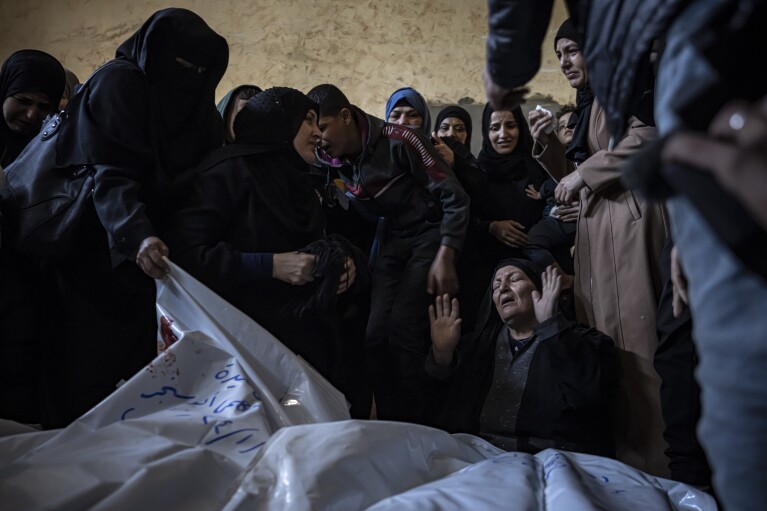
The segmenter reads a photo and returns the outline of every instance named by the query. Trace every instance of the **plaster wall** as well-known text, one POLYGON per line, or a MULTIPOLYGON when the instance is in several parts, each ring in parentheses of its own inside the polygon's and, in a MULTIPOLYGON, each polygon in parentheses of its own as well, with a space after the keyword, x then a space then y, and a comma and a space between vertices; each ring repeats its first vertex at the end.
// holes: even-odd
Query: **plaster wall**
MULTIPOLYGON (((337 84, 354 103, 376 115, 382 116, 386 99, 397 88, 410 85, 419 90, 433 106, 458 102, 469 105, 484 104, 484 95, 480 73, 484 63, 487 26, 486 0, 443 0, 439 2, 420 2, 409 0, 332 0, 176 0, 172 5, 191 9, 201 15, 211 27, 227 39, 230 46, 229 67, 217 91, 219 99, 236 84, 253 83, 260 86, 287 85, 306 91, 315 85, 327 82, 337 84)), ((35 48, 51 53, 83 80, 97 67, 112 57, 118 45, 137 29, 153 12, 170 5, 156 0, 0 0, 0 60, 19 48, 35 48)), ((572 102, 574 95, 561 73, 553 53, 553 35, 566 14, 563 0, 557 0, 552 21, 544 47, 541 71, 531 84, 533 95, 550 96, 556 103, 572 102)), ((545 101, 535 96, 530 102, 545 101)))

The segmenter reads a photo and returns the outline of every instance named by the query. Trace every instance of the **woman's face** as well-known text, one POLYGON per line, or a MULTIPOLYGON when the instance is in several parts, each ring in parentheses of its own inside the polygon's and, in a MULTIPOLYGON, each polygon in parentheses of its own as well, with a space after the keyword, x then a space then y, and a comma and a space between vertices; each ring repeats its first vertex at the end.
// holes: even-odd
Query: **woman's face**
POLYGON ((497 270, 492 285, 492 298, 501 319, 505 322, 514 319, 527 319, 535 314, 532 292, 536 290, 535 285, 520 268, 512 266, 506 266, 497 270))
POLYGON ((32 136, 39 132, 43 122, 46 117, 54 112, 54 106, 49 102, 48 98, 45 94, 38 92, 18 92, 6 98, 3 103, 3 114, 5 122, 11 131, 26 136, 32 136))
POLYGON ((579 47, 577 43, 564 37, 556 41, 555 53, 560 63, 560 67, 563 73, 566 77, 571 87, 579 89, 585 86, 588 82, 586 64, 579 47))
POLYGON ((293 146, 296 151, 308 164, 312 164, 315 160, 315 149, 319 144, 321 137, 321 133, 318 127, 317 120, 317 113, 313 110, 309 110, 306 115, 304 120, 301 124, 297 133, 293 141, 293 146))
POLYGON ((520 132, 515 117, 511 111, 496 111, 491 114, 489 129, 489 139, 494 150, 499 154, 504 155, 512 153, 516 147, 518 143, 520 132))
POLYGON ((414 107, 404 105, 396 107, 391 110, 387 119, 389 123, 397 124, 412 127, 421 127, 424 121, 423 117, 414 107))
POLYGON ((448 117, 443 120, 438 128, 437 136, 444 137, 453 137, 463 144, 465 144, 468 136, 467 130, 465 124, 461 119, 454 117, 448 117))

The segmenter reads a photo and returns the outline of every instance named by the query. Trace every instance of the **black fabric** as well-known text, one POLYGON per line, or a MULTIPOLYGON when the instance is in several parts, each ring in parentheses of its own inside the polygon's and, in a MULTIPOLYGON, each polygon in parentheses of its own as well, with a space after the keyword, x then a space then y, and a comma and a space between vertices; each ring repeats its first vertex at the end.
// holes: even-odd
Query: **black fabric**
POLYGON ((237 144, 257 145, 273 151, 289 149, 301 124, 309 111, 313 110, 319 116, 319 105, 298 90, 285 87, 275 87, 266 90, 249 99, 236 119, 234 125, 237 144))
POLYGON ((57 161, 62 166, 87 165, 95 171, 93 202, 98 217, 75 265, 45 262, 46 319, 51 330, 45 338, 44 426, 61 427, 83 412, 91 408, 112 391, 120 379, 127 379, 156 356, 155 284, 133 261, 142 240, 158 232, 157 226, 177 197, 167 193, 188 167, 194 165, 209 149, 222 145, 223 127, 214 105, 214 90, 227 65, 228 51, 225 40, 210 29, 198 15, 182 9, 167 9, 154 14, 117 52, 118 57, 96 71, 70 101, 57 143, 57 161), (194 65, 192 69, 181 65, 176 57, 194 65))
POLYGON ((247 84, 243 84, 232 89, 220 100, 216 106, 217 110, 221 116, 223 121, 226 122, 227 117, 236 100, 241 92, 246 89, 254 89, 257 93, 262 92, 261 88, 255 85, 247 84))
POLYGON ((196 14, 184 9, 171 8, 156 12, 116 51, 116 65, 98 70, 70 101, 66 111, 77 120, 65 128, 59 137, 57 162, 62 166, 88 163, 121 166, 139 165, 157 169, 159 179, 169 182, 176 180, 183 171, 192 167, 210 150, 221 145, 224 137, 223 123, 215 108, 215 89, 228 64, 228 47, 225 39, 216 33, 196 14), (192 69, 179 62, 179 58, 191 64, 192 69), (113 125, 107 128, 104 124, 108 118, 113 125))
MULTIPOLYGON (((588 28, 586 32, 582 49, 588 68, 591 86, 604 109, 608 130, 616 140, 620 139, 631 116, 635 115, 645 123, 649 118, 647 98, 641 99, 643 95, 653 88, 654 78, 649 53, 654 41, 663 34, 680 11, 689 4, 688 0, 649 1, 645 0, 590 0, 590 6, 580 9, 588 28)), ((717 46, 725 39, 716 38, 717 46)), ((700 108, 701 102, 697 101, 695 107, 700 108)), ((734 1, 730 4, 742 3, 734 1)))
MULTIPOLYGON (((46 95, 51 105, 56 108, 59 103, 65 83, 64 69, 56 59, 47 53, 36 50, 21 50, 14 53, 5 60, 0 71, 0 104, 14 94, 26 92, 39 92, 46 95)), ((0 122, 0 166, 5 167, 15 160, 34 135, 23 135, 12 132, 3 118, 0 122)))
POLYGON ((451 117, 460 119, 465 125, 467 136, 466 141, 463 145, 470 151, 471 149, 472 127, 472 120, 470 114, 463 108, 457 105, 451 105, 443 109, 437 114, 435 124, 435 131, 439 131, 441 123, 447 118, 451 117))
POLYGON ((568 127, 573 127, 574 129, 571 141, 566 147, 565 156, 570 160, 578 164, 584 162, 591 154, 588 144, 589 126, 591 113, 594 100, 594 95, 588 83, 576 91, 576 108, 573 112, 568 122, 568 127))
POLYGON ((352 260, 356 269, 355 285, 369 287, 368 271, 362 253, 341 235, 331 234, 325 238, 317 240, 302 248, 299 252, 315 255, 316 259, 312 271, 315 280, 303 286, 301 290, 306 296, 292 307, 292 312, 299 317, 315 314, 322 316, 336 313, 338 297, 337 289, 346 270, 347 257, 352 260))
POLYGON ((387 123, 363 112, 356 107, 351 107, 363 141, 363 151, 356 157, 355 162, 334 160, 320 152, 321 163, 337 168, 339 175, 346 185, 351 202, 365 217, 373 219, 384 216, 392 224, 400 228, 406 228, 413 225, 434 224, 441 221, 440 227, 443 244, 460 251, 464 240, 469 208, 465 192, 459 184, 452 170, 438 155, 432 143, 419 132, 406 127, 387 123))
POLYGON ((496 84, 510 89, 526 85, 537 74, 541 60, 541 49, 546 31, 551 18, 553 0, 526 1, 488 0, 488 34, 486 44, 486 65, 489 75, 496 84))
POLYGON ((582 38, 580 33, 571 18, 567 18, 560 26, 554 38, 554 48, 556 49, 557 42, 561 39, 567 39, 573 41, 580 47, 582 46, 582 38))
POLYGON ((88 166, 81 166, 74 169, 59 169, 55 167, 56 134, 61 123, 60 114, 55 114, 44 126, 42 133, 28 144, 29 150, 20 155, 5 171, 6 187, 0 194, 3 203, 4 229, 4 239, 25 255, 41 259, 76 259, 81 251, 83 242, 89 238, 87 230, 93 226, 88 220, 94 216, 92 193, 95 183, 94 170, 88 166))
POLYGON ((255 192, 276 217, 277 222, 295 238, 306 240, 304 245, 316 239, 316 234, 324 230, 324 219, 316 193, 308 176, 308 165, 294 149, 293 142, 301 124, 310 110, 318 111, 318 106, 301 92, 294 89, 280 87, 268 89, 249 100, 235 120, 235 146, 252 147, 262 153, 262 157, 251 159, 255 174, 260 183, 255 192))
POLYGON ((541 275, 544 269, 541 268, 531 261, 517 258, 508 258, 510 259, 505 259, 499 262, 494 271, 493 274, 497 273, 499 269, 509 266, 515 267, 523 271, 528 278, 532 281, 536 289, 540 291, 542 288, 542 279, 541 275))
MULTIPOLYGON (((185 202, 171 219, 167 242, 176 262, 239 309, 254 319, 287 346, 305 359, 353 401, 355 417, 369 417, 369 406, 364 410, 365 395, 359 395, 362 374, 348 368, 362 366, 362 338, 350 339, 344 334, 342 320, 353 309, 364 284, 365 268, 363 259, 351 254, 357 263, 358 281, 350 290, 337 297, 338 302, 327 306, 309 307, 297 316, 289 305, 299 303, 306 304, 316 289, 311 286, 295 286, 270 277, 254 280, 242 256, 248 254, 272 254, 299 251, 324 238, 324 217, 319 200, 310 180, 308 166, 295 151, 292 142, 309 109, 316 109, 316 105, 294 89, 280 88, 267 90, 251 99, 238 116, 235 124, 236 142, 212 152, 199 167, 185 202)), ((329 278, 320 288, 337 288, 329 278)), ((333 266, 341 261, 342 257, 333 257, 333 266)))
POLYGON ((439 229, 432 225, 422 223, 403 230, 390 229, 376 259, 373 280, 371 312, 366 333, 366 358, 375 398, 378 419, 403 421, 431 425, 436 417, 433 408, 438 402, 434 397, 423 372, 424 364, 429 348, 428 323, 427 309, 433 298, 426 292, 427 275, 440 244, 439 229))
POLYGON ((576 231, 576 222, 562 222, 556 218, 549 216, 545 216, 528 231, 529 243, 523 250, 523 255, 543 269, 556 261, 566 274, 574 275, 574 262, 570 251, 574 244, 576 231))
MULTIPOLYGON (((620 375, 613 340, 598 331, 566 320, 560 313, 538 326, 528 345, 537 344, 536 351, 528 370, 528 376, 516 420, 516 435, 523 438, 530 437, 552 440, 568 445, 570 450, 608 456, 615 455, 608 417, 612 389, 620 375)), ((460 432, 478 434, 480 430, 480 415, 493 380, 496 342, 503 325, 492 301, 490 288, 474 333, 463 337, 456 350, 457 366, 445 383, 448 387, 444 409, 436 425, 452 433, 460 432)))
POLYGON ((532 156, 533 138, 520 107, 513 110, 513 114, 519 131, 519 136, 517 144, 513 152, 507 155, 501 155, 493 148, 489 138, 489 129, 491 117, 493 110, 488 103, 483 110, 482 123, 482 131, 483 139, 482 148, 477 158, 479 165, 493 181, 511 181, 520 180, 528 177, 536 181, 541 180, 537 183, 538 187, 544 180, 543 170, 532 156))
POLYGON ((522 254, 520 249, 504 245, 489 233, 490 222, 500 220, 513 220, 522 224, 527 232, 540 220, 545 205, 544 201, 530 198, 524 191, 529 184, 539 189, 548 176, 540 165, 532 156, 532 137, 520 108, 514 109, 514 115, 519 131, 519 140, 514 151, 508 155, 499 155, 492 147, 489 137, 489 128, 491 109, 487 104, 483 113, 483 148, 478 157, 478 164, 488 178, 483 184, 482 201, 476 214, 477 221, 473 226, 477 233, 477 241, 484 259, 481 277, 483 283, 491 277, 490 271, 499 260, 510 257, 518 257, 522 254))
POLYGON ((97 266, 93 261, 82 260, 75 264, 46 264, 42 276, 48 298, 42 311, 44 323, 43 350, 30 363, 40 364, 42 423, 45 429, 64 427, 100 402, 116 389, 121 380, 128 380, 156 357, 157 322, 155 304, 156 290, 154 281, 148 277, 133 262, 126 262, 113 270, 107 269, 94 270, 97 266))
POLYGON ((698 359, 692 335, 692 319, 689 308, 685 308, 679 318, 674 317, 672 305, 672 283, 670 277, 670 252, 673 245, 673 240, 669 237, 661 255, 661 269, 664 286, 659 300, 656 327, 659 342, 654 357, 654 367, 661 379, 660 395, 662 412, 665 425, 664 438, 668 445, 665 452, 669 459, 669 467, 672 479, 688 484, 699 486, 711 486, 711 470, 704 452, 697 438, 696 429, 701 416, 700 387, 695 379, 694 372, 698 359))

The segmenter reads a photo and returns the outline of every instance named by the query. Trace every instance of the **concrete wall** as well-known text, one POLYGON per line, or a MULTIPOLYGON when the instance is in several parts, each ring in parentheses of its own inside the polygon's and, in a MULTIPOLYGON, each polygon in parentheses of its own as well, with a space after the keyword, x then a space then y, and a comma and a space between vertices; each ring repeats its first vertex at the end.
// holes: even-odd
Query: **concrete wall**
MULTIPOLYGON (((220 98, 232 87, 242 83, 254 83, 260 86, 287 85, 306 91, 318 83, 333 82, 348 94, 350 100, 381 117, 387 96, 397 88, 409 85, 419 90, 431 105, 459 102, 470 104, 485 103, 480 73, 484 63, 487 11, 486 0, 443 0, 439 2, 420 2, 412 0, 219 0, 213 1, 177 0, 172 5, 192 9, 228 40, 230 47, 229 67, 217 91, 220 98)), ((51 53, 83 80, 99 65, 110 59, 118 45, 134 32, 149 15, 169 4, 156 0, 0 0, 0 18, 4 21, 0 35, 0 58, 4 60, 13 51, 24 48, 37 48, 51 53)), ((561 74, 553 54, 552 35, 567 15, 562 0, 557 0, 552 23, 544 47, 542 69, 531 85, 533 93, 551 97, 558 103, 572 102, 574 95, 561 74)))

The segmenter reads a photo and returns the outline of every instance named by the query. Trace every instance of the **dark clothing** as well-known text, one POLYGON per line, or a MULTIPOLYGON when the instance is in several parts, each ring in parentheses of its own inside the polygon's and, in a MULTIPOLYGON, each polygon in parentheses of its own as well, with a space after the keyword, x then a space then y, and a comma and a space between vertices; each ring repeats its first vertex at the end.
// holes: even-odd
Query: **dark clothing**
POLYGON ((478 252, 483 253, 482 272, 477 278, 483 283, 490 281, 492 268, 501 260, 510 257, 521 257, 524 253, 522 248, 510 247, 502 243, 490 233, 490 224, 495 221, 513 220, 522 224, 526 234, 540 220, 545 205, 544 201, 529 198, 524 190, 531 184, 538 190, 547 177, 542 167, 532 157, 532 136, 520 108, 513 109, 513 113, 519 133, 515 149, 509 154, 500 154, 491 146, 489 125, 493 111, 488 103, 483 112, 483 146, 478 157, 479 166, 486 176, 481 195, 482 203, 475 211, 477 220, 472 226, 476 234, 478 252))
POLYGON ((540 267, 545 268, 556 262, 566 274, 573 275, 574 271, 573 259, 571 252, 575 240, 576 228, 576 222, 563 222, 554 217, 545 216, 531 228, 528 233, 529 243, 522 251, 524 255, 540 267))
MULTIPOLYGON (((64 427, 97 404, 116 389, 121 380, 127 381, 152 360, 157 354, 156 340, 157 336, 155 301, 156 291, 154 281, 145 275, 138 266, 131 262, 124 262, 112 270, 107 258, 100 269, 97 261, 80 261, 80 264, 45 266, 42 273, 48 295, 45 310, 45 334, 40 358, 42 393, 42 424, 46 429, 64 427)), ((101 250, 106 250, 106 239, 101 250)))
POLYGON ((312 183, 320 198, 326 221, 326 230, 328 234, 335 233, 342 235, 360 249, 369 257, 376 230, 376 222, 362 216, 357 209, 353 207, 345 193, 346 187, 340 179, 337 169, 326 165, 313 165, 310 169, 310 176, 312 183))
POLYGON ((438 225, 441 235, 440 243, 460 251, 463 244, 468 216, 468 198, 452 172, 437 154, 431 143, 417 132, 406 127, 387 123, 354 107, 355 118, 363 135, 363 151, 353 162, 349 161, 340 166, 335 165, 326 158, 326 164, 338 167, 339 175, 347 187, 353 203, 369 218, 385 217, 399 229, 406 229, 427 222, 438 225))
MULTIPOLYGON (((539 1, 534 2, 530 1, 488 0, 488 34, 486 44, 486 59, 488 73, 495 83, 509 89, 519 87, 529 82, 538 72, 541 61, 541 50, 543 41, 551 16, 553 0, 539 1)), ((575 4, 577 0, 568 0, 567 4, 575 4)))
POLYGON ((133 263, 142 240, 160 232, 167 210, 181 194, 177 186, 187 168, 194 165, 210 149, 220 146, 224 131, 214 105, 215 88, 225 70, 229 52, 225 40, 208 27, 198 15, 183 9, 167 9, 157 12, 117 50, 116 59, 101 67, 70 99, 57 141, 57 163, 63 166, 88 165, 94 168, 93 213, 81 219, 90 234, 76 263, 43 261, 48 331, 42 348, 43 366, 51 368, 44 382, 45 412, 43 416, 44 427, 63 427, 107 396, 119 381, 130 377, 156 355, 155 283, 133 263))
POLYGON ((609 404, 618 372, 614 346, 610 338, 593 329, 566 320, 561 313, 539 324, 532 337, 515 351, 505 328, 493 309, 493 319, 485 320, 484 325, 476 334, 465 337, 456 350, 452 368, 439 368, 430 353, 425 370, 431 377, 448 380, 449 390, 439 425, 451 433, 460 432, 479 434, 500 447, 534 452, 549 447, 608 456, 614 455, 609 417, 609 404))
POLYGON ((429 406, 433 400, 428 391, 423 375, 423 364, 428 351, 428 333, 427 310, 432 300, 426 291, 426 277, 439 246, 439 232, 431 226, 426 225, 401 231, 394 229, 388 231, 386 241, 379 252, 373 275, 372 302, 366 337, 367 358, 372 378, 378 418, 428 424, 433 418, 429 406))
MULTIPOLYGON (((200 174, 194 181, 185 205, 171 218, 168 243, 177 263, 232 304, 252 318, 292 350, 301 356, 347 395, 355 390, 345 380, 353 345, 342 345, 338 332, 340 319, 336 317, 324 318, 314 314, 299 318, 289 308, 307 297, 303 288, 272 278, 271 254, 297 251, 313 241, 323 237, 322 211, 306 172, 270 161, 268 155, 253 154, 225 160, 200 174), (317 207, 306 208, 305 223, 315 225, 315 230, 301 233, 287 230, 278 217, 285 215, 263 199, 263 185, 278 173, 292 173, 293 202, 308 201, 317 207), (261 264, 263 256, 268 256, 268 267, 261 264)), ((274 202, 282 210, 294 207, 290 202, 274 202)))
MULTIPOLYGON (((168 237, 168 244, 176 262, 210 288, 255 320, 293 350, 300 354, 322 373, 327 374, 328 364, 325 360, 324 350, 311 334, 312 328, 317 322, 317 318, 301 321, 286 314, 285 305, 296 298, 296 286, 271 278, 271 265, 264 267, 259 259, 250 255, 290 252, 296 251, 324 235, 324 224, 315 222, 313 231, 302 233, 287 231, 270 204, 264 202, 260 189, 272 174, 294 172, 296 182, 302 178, 299 170, 275 165, 261 155, 255 154, 226 160, 201 173, 194 181, 184 206, 172 217, 168 237)), ((284 209, 292 207, 291 202, 314 201, 317 207, 306 211, 316 218, 323 218, 317 199, 309 185, 307 172, 305 187, 293 187, 294 200, 283 204, 284 209), (299 197, 296 191, 304 191, 299 197)))
MULTIPOLYGON (((40 281, 35 263, 8 247, 2 247, 0 254, 0 417, 25 423, 40 423, 39 388, 39 379, 29 375, 35 372, 31 366, 38 360, 41 338, 40 281)), ((4 62, 0 71, 0 103, 17 93, 33 92, 44 94, 53 109, 59 104, 65 81, 64 70, 60 63, 49 54, 35 50, 21 50, 13 54, 4 62)), ((0 188, 5 184, 3 169, 14 161, 36 134, 25 135, 11 131, 4 118, 0 118, 0 188)))
POLYGON ((662 412, 665 425, 664 438, 668 445, 665 452, 669 459, 669 467, 672 479, 697 486, 711 486, 711 471, 705 454, 697 438, 696 429, 701 415, 700 388, 694 376, 694 371, 698 362, 697 352, 692 337, 692 317, 687 306, 680 317, 674 318, 672 307, 672 283, 670 277, 670 252, 674 242, 669 238, 661 256, 661 269, 664 282, 664 287, 659 301, 656 322, 659 342, 654 359, 654 366, 662 381, 660 392, 662 412))
MULTIPOLYGON (((236 307, 248 315, 308 362, 350 398, 357 391, 359 374, 347 369, 361 366, 361 337, 354 342, 341 334, 342 320, 354 305, 356 284, 341 297, 337 311, 329 313, 314 310, 298 316, 295 306, 305 302, 313 290, 311 285, 295 286, 272 277, 271 264, 264 266, 264 255, 271 261, 274 253, 296 252, 325 236, 324 218, 318 196, 310 180, 308 166, 293 148, 292 141, 308 111, 317 107, 300 93, 291 89, 277 88, 262 92, 250 100, 237 117, 235 142, 212 153, 201 166, 183 206, 172 218, 168 241, 176 262, 236 307)), ((357 271, 361 281, 366 269, 358 262, 357 271)), ((369 408, 363 412, 354 411, 356 416, 369 414, 369 408)))
MULTIPOLYGON (((38 92, 44 94, 54 109, 58 106, 65 83, 64 69, 58 61, 50 55, 41 51, 33 50, 22 50, 14 53, 5 60, 0 71, 0 105, 9 97, 19 93, 30 92, 38 92)), ((6 167, 11 164, 36 134, 24 135, 11 131, 4 118, 0 118, 0 168, 6 167)))
POLYGON ((378 418, 425 423, 433 417, 428 407, 432 401, 424 384, 422 367, 428 348, 428 330, 427 311, 430 300, 426 290, 427 274, 441 244, 460 252, 464 241, 469 209, 468 198, 452 171, 439 157, 429 140, 419 133, 406 127, 386 123, 353 107, 363 142, 363 151, 354 162, 347 162, 338 169, 353 202, 369 218, 382 217, 386 218, 374 267, 371 312, 366 335, 367 357, 373 381, 378 418))
MULTIPOLYGON (((458 118, 463 122, 466 130, 466 142, 463 144, 468 151, 471 151, 472 126, 472 120, 470 114, 463 108, 457 105, 450 105, 441 110, 438 114, 435 121, 434 131, 438 132, 443 121, 448 118, 458 118)), ((455 150, 451 145, 451 149, 455 150)))
MULTIPOLYGON (((241 93, 247 99, 256 95, 257 93, 263 91, 257 86, 248 84, 244 84, 236 87, 231 90, 220 100, 216 106, 218 112, 224 122, 224 126, 228 128, 230 124, 229 117, 234 113, 233 109, 241 93)), ((230 140, 228 130, 225 143, 232 143, 233 140, 230 140)))

